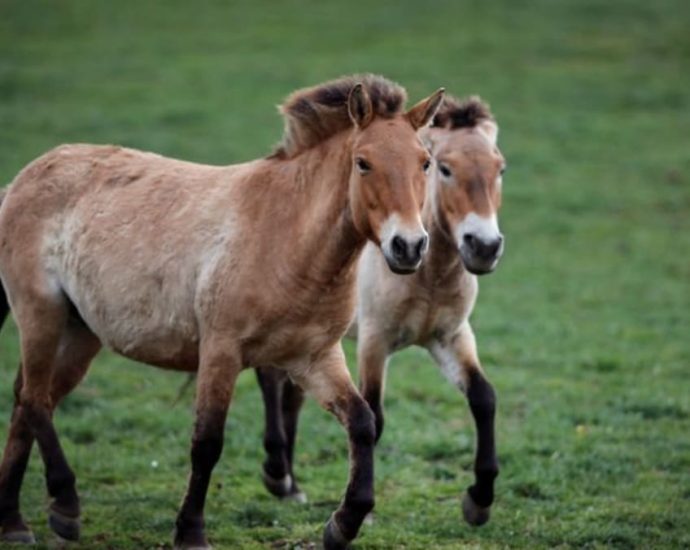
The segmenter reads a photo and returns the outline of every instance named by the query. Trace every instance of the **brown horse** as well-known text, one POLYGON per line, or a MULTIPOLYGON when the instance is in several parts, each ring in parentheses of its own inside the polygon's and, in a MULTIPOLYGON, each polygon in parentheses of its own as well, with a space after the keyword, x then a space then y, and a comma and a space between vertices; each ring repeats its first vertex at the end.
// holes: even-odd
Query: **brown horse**
MULTIPOLYGON (((495 393, 483 373, 477 356, 475 339, 468 319, 476 299, 478 288, 476 276, 494 271, 503 250, 503 237, 499 231, 496 217, 501 201, 501 186, 505 162, 496 145, 498 127, 487 106, 476 97, 462 102, 448 97, 424 136, 435 159, 435 168, 428 187, 423 219, 430 232, 430 251, 424 265, 413 275, 403 278, 388 272, 383 255, 373 246, 366 246, 358 267, 357 317, 348 334, 357 337, 360 383, 363 395, 375 413, 377 439, 381 436, 384 422, 382 403, 386 368, 389 355, 412 344, 426 348, 449 381, 466 395, 476 423, 478 440, 475 462, 475 483, 469 489, 463 501, 464 518, 472 525, 481 525, 488 520, 493 497, 493 484, 498 472, 494 441, 495 393)), ((298 413, 303 399, 302 392, 278 370, 257 369, 266 409, 265 447, 267 455, 263 470, 265 486, 276 496, 303 501, 307 498, 297 486, 293 472, 293 452, 298 413)))
POLYGON ((19 511, 19 491, 34 437, 45 463, 51 529, 65 539, 78 539, 80 507, 73 474, 62 451, 52 419, 54 406, 79 383, 102 344, 138 362, 197 373, 196 419, 191 451, 192 468, 187 491, 176 520, 176 548, 209 548, 204 532, 203 509, 211 472, 221 453, 225 420, 236 379, 244 365, 269 365, 283 370, 346 427, 350 442, 351 471, 345 498, 326 526, 323 542, 327 548, 344 548, 357 534, 363 519, 373 506, 374 416, 351 382, 339 342, 354 314, 356 262, 367 240, 380 247, 392 271, 408 273, 419 267, 428 242, 420 217, 430 159, 416 132, 432 119, 442 98, 442 89, 404 113, 405 91, 382 77, 369 75, 342 79, 294 93, 282 107, 287 129, 281 145, 270 157, 239 165, 223 167, 200 165, 113 146, 71 145, 58 147, 31 163, 15 179, 0 209, 0 276, 21 336, 21 364, 15 386, 16 402, 0 472, 0 525, 5 539, 31 542, 33 538, 19 511))

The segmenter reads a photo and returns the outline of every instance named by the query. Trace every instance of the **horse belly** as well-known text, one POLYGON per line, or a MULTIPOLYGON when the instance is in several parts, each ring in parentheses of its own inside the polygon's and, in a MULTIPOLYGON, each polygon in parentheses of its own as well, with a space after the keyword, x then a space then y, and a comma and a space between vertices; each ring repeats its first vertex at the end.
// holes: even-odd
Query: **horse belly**
POLYGON ((195 283, 194 269, 188 260, 174 262, 164 261, 154 265, 151 259, 157 252, 141 250, 134 244, 109 242, 108 251, 76 241, 61 257, 60 282, 84 321, 106 346, 128 358, 161 367, 185 370, 196 370, 198 363, 199 332, 194 307, 195 283))

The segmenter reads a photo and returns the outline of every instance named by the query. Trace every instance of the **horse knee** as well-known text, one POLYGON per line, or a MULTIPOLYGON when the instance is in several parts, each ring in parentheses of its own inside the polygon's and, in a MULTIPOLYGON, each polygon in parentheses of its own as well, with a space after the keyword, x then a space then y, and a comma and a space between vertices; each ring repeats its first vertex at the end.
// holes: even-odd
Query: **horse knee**
POLYGON ((354 405, 348 419, 348 433, 353 444, 359 446, 369 446, 374 445, 377 437, 376 417, 374 413, 368 405, 362 399, 354 405))
POLYGON ((195 438, 192 444, 192 449, 191 454, 193 469, 204 471, 211 471, 221 456, 223 445, 223 439, 222 435, 206 435, 202 437, 195 438))

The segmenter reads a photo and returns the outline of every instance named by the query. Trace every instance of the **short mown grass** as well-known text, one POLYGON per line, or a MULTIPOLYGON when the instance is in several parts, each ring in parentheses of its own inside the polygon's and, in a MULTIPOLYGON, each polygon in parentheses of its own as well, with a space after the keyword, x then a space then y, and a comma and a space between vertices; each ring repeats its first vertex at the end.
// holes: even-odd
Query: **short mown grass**
MULTIPOLYGON (((690 6, 681 0, 482 2, 476 1, 288 2, 115 2, 0 0, 0 181, 9 182, 23 165, 56 144, 75 141, 124 144, 201 162, 228 163, 261 156, 280 138, 281 122, 273 107, 293 89, 352 72, 377 71, 405 84, 413 101, 442 85, 455 94, 479 93, 491 102, 501 127, 500 142, 508 162, 501 224, 507 238, 507 252, 496 274, 481 280, 482 292, 473 318, 482 360, 499 396, 498 449, 502 470, 492 522, 477 530, 461 522, 460 494, 472 480, 474 429, 464 399, 448 386, 421 349, 398 353, 391 365, 386 404, 387 428, 377 450, 375 523, 364 527, 357 548, 677 548, 690 546, 690 33, 690 6)), ((168 548, 175 514, 186 483, 193 394, 174 404, 183 376, 149 369, 104 352, 95 362, 87 379, 67 400, 55 418, 83 500, 83 541, 74 548, 168 548)), ((303 414, 297 453, 298 475, 311 500, 309 505, 280 504, 266 494, 260 482, 262 406, 252 371, 242 374, 227 427, 227 444, 209 493, 207 524, 216 548, 304 548, 319 541, 323 524, 340 499, 347 478, 347 439, 335 420, 309 402, 303 414)), ((23 508, 42 546, 54 544, 46 523, 42 467, 36 452, 31 462, 22 497, 23 508)), ((0 339, 0 413, 9 419, 12 381, 19 358, 16 327, 8 322, 0 339)), ((8 422, 1 422, 0 437, 4 442, 8 422)), ((346 344, 353 369, 353 346, 346 344)))

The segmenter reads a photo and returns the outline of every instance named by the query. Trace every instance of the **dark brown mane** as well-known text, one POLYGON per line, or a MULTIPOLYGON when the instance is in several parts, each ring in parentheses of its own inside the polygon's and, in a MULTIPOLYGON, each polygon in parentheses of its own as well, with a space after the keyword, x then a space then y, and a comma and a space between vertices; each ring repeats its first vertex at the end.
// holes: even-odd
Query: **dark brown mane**
POLYGON ((357 83, 361 84, 371 99, 374 115, 389 118, 401 112, 406 101, 406 92, 401 86, 380 76, 369 74, 344 77, 309 88, 299 90, 291 94, 279 108, 285 119, 285 129, 283 138, 273 154, 274 157, 290 158, 345 129, 353 125, 349 116, 347 102, 351 90, 357 83))
POLYGON ((443 102, 434 119, 431 126, 450 129, 467 128, 473 128, 483 121, 494 121, 494 118, 487 103, 483 102, 479 96, 474 96, 464 99, 459 99, 452 96, 446 95, 443 102))

